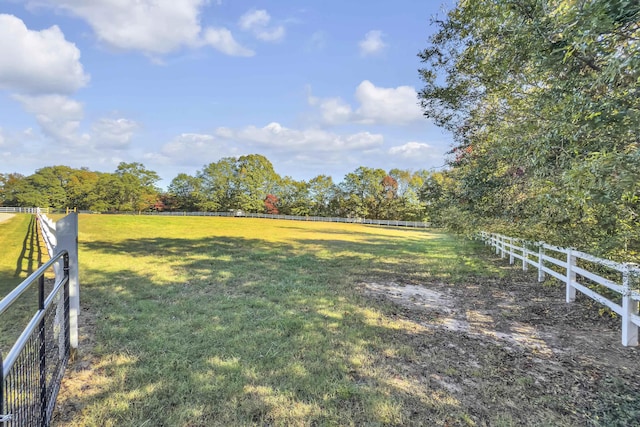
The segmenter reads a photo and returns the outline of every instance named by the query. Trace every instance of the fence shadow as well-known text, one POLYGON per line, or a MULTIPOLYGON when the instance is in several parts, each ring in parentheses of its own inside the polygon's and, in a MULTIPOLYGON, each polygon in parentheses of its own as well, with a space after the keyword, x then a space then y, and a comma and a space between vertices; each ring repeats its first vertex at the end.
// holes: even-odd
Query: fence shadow
POLYGON ((40 238, 36 217, 32 215, 32 216, 27 229, 20 254, 16 261, 16 268, 14 272, 14 278, 17 278, 24 274, 25 278, 32 273, 42 264, 42 254, 40 238))

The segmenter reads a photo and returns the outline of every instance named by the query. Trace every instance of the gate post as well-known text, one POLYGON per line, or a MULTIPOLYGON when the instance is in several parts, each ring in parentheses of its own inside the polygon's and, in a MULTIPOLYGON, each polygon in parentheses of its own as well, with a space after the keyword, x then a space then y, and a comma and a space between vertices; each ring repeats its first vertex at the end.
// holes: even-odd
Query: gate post
POLYGON ((80 289, 78 275, 78 214, 73 212, 56 222, 56 228, 57 240, 56 253, 65 250, 69 253, 69 261, 68 265, 69 271, 69 313, 70 343, 72 354, 78 347, 78 318, 80 310, 80 289))

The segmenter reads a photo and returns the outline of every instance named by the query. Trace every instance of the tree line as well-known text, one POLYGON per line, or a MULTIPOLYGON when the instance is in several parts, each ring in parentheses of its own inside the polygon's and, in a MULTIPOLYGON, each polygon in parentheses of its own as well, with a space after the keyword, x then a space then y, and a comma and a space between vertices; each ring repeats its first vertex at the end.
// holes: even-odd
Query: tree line
POLYGON ((425 220, 429 214, 423 191, 432 173, 425 170, 416 171, 393 169, 389 171, 361 166, 346 175, 341 183, 335 183, 330 175, 319 175, 307 181, 298 181, 288 176, 283 177, 276 173, 270 161, 262 155, 252 154, 239 157, 228 157, 206 165, 193 175, 180 173, 171 182, 165 192, 156 186, 160 179, 157 172, 148 169, 141 163, 120 163, 113 173, 96 172, 85 168, 76 169, 66 166, 50 166, 39 169, 29 176, 12 173, 0 174, 0 205, 25 207, 29 206, 50 207, 56 209, 72 208, 97 212, 146 211, 150 210, 227 212, 237 210, 248 212, 295 215, 351 217, 419 221, 425 220))
POLYGON ((430 176, 425 202, 438 210, 437 222, 452 229, 472 231, 484 229, 520 236, 536 241, 543 240, 627 260, 640 258, 640 2, 625 0, 511 0, 495 2, 469 0, 461 2, 433 24, 438 29, 419 56, 425 66, 419 72, 425 84, 419 96, 425 115, 454 135, 456 145, 450 154, 448 171, 430 176))

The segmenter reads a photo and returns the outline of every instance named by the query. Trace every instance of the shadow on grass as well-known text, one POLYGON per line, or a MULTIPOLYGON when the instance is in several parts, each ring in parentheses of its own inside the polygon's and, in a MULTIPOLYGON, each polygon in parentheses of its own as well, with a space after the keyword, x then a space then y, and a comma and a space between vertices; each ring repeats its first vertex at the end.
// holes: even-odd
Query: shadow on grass
MULTIPOLYGON (((0 299, 8 294, 41 265, 43 256, 40 237, 35 217, 31 214, 16 262, 15 269, 3 269, 0 273, 0 299)), ((5 355, 14 344, 38 308, 38 289, 37 284, 20 296, 0 318, 0 353, 5 355)), ((8 267, 14 264, 10 261, 4 264, 8 267)), ((16 238, 21 234, 16 233, 15 242, 20 241, 16 238)))
POLYGON ((40 237, 35 216, 31 216, 27 231, 22 245, 22 249, 16 263, 16 268, 14 274, 14 278, 23 277, 27 277, 37 269, 42 264, 42 257, 40 237))
MULTIPOLYGON (((398 261, 384 259, 382 241, 360 243, 298 240, 292 244, 272 243, 258 239, 226 238, 182 239, 146 238, 117 242, 91 242, 81 244, 83 256, 133 258, 133 264, 149 262, 143 258, 162 260, 180 273, 180 279, 159 280, 153 271, 144 272, 133 268, 84 270, 84 297, 95 311, 97 328, 94 366, 104 381, 92 394, 85 391, 67 399, 84 409, 77 423, 95 425, 347 425, 405 425, 430 420, 456 419, 464 415, 455 398, 442 389, 430 390, 408 380, 400 383, 394 380, 399 374, 390 362, 408 351, 397 335, 430 333, 405 322, 395 322, 354 289, 355 282, 372 274, 411 275, 412 271, 398 272, 398 261), (332 253, 332 257, 322 257, 323 251, 332 253)), ((424 257, 424 247, 415 249, 414 266, 424 257)), ((70 422, 59 413, 61 422, 70 422)))
MULTIPOLYGON (((58 416, 59 425, 171 425, 182 426, 249 425, 578 425, 592 413, 608 420, 621 419, 620 413, 606 409, 618 390, 626 397, 619 405, 632 420, 637 397, 628 378, 605 376, 599 367, 572 354, 548 356, 465 333, 423 326, 431 320, 424 313, 406 312, 389 303, 365 297, 355 286, 359 281, 374 280, 458 287, 464 305, 458 308, 473 322, 472 314, 486 314, 524 288, 524 283, 492 279, 483 288, 480 279, 505 272, 478 254, 478 243, 461 244, 451 239, 408 240, 403 243, 382 237, 362 236, 360 242, 299 238, 283 244, 256 239, 222 237, 193 239, 142 238, 115 242, 100 241, 81 244, 81 256, 106 261, 83 271, 83 297, 96 321, 95 343, 89 376, 80 369, 78 390, 67 392, 58 416), (165 277, 158 273, 165 266, 174 274, 165 277), (611 394, 605 401, 590 391, 611 394)), ((528 308, 534 313, 545 292, 538 287, 528 308)), ((515 306, 504 310, 526 318, 527 310, 515 306)), ((501 322, 496 316, 486 321, 501 322)))

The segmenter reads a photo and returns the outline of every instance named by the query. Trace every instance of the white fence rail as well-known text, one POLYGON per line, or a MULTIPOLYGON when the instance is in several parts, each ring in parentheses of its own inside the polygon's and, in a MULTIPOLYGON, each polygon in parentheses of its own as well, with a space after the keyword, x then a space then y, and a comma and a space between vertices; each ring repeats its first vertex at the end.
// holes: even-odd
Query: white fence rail
POLYGON ((548 274, 566 285, 566 302, 574 302, 577 290, 609 308, 620 316, 622 321, 622 345, 627 346, 638 346, 638 335, 640 324, 638 309, 640 298, 640 266, 630 263, 620 263, 604 259, 570 248, 563 248, 540 242, 530 242, 515 238, 493 233, 481 232, 480 234, 485 243, 494 247, 496 251, 503 258, 509 257, 511 265, 517 259, 521 260, 523 270, 527 270, 529 265, 538 269, 538 280, 543 281, 548 274), (615 302, 591 288, 600 285, 612 291, 612 295, 618 294, 615 302), (593 266, 599 266, 598 273, 587 268, 597 269, 593 266), (603 273, 610 278, 603 277, 603 273))
POLYGON ((6 207, 0 206, 0 213, 30 213, 34 214, 39 212, 42 211, 47 211, 48 213, 48 209, 46 208, 42 210, 40 208, 34 207, 6 207))
MULTIPOLYGON (((429 222, 414 221, 386 220, 359 218, 332 217, 310 216, 252 213, 240 211, 234 212, 182 212, 176 211, 172 212, 166 211, 164 212, 141 212, 142 215, 175 216, 203 216, 226 217, 236 217, 257 218, 272 219, 300 221, 323 222, 353 223, 373 225, 390 226, 417 228, 428 228, 431 226, 429 222)), ((127 212, 118 212, 121 214, 127 214, 127 212)), ((86 213, 83 210, 79 213, 86 213)), ((130 212, 128 214, 138 214, 130 212)))
MULTIPOLYGON (((372 225, 391 226, 415 228, 431 228, 430 222, 414 221, 389 220, 358 218, 310 216, 254 213, 241 211, 223 212, 210 212, 198 211, 194 212, 176 211, 143 211, 141 212, 113 212, 113 214, 134 215, 183 216, 202 216, 225 217, 235 217, 258 218, 287 220, 321 222, 354 223, 372 225)), ((23 212, 28 213, 35 213, 37 212, 48 213, 52 210, 48 208, 31 208, 9 207, 0 207, 0 212, 15 213, 23 212)), ((78 213, 87 214, 98 213, 91 211, 77 211, 78 213)), ((67 214, 71 211, 67 209, 67 214)))
MULTIPOLYGON (((71 213, 55 223, 38 209, 37 216, 42 236, 50 258, 54 258, 60 252, 67 251, 69 255, 69 288, 70 344, 72 349, 78 349, 78 317, 80 310, 79 292, 78 267, 78 218, 77 213, 71 213)), ((62 265, 58 263, 54 265, 54 270, 56 277, 56 282, 58 282, 64 274, 62 265)))

